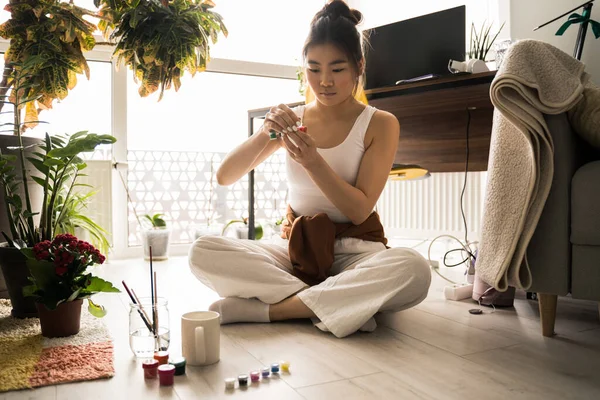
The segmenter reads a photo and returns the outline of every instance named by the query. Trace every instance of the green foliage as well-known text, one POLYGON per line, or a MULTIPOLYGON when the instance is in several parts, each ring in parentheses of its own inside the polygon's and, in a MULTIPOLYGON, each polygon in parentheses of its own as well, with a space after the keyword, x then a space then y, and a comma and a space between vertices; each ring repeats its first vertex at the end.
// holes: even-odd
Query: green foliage
POLYGON ((305 96, 306 92, 306 83, 304 69, 302 66, 298 66, 296 70, 296 78, 299 82, 299 86, 298 90, 300 95, 305 96))
POLYGON ((152 216, 148 214, 144 215, 145 220, 149 222, 150 223, 152 228, 157 229, 166 229, 167 225, 165 220, 162 218, 165 214, 158 213, 153 215, 152 216))
MULTIPOLYGON (((90 134, 86 131, 78 132, 68 137, 59 135, 51 137, 47 133, 43 142, 30 157, 26 157, 22 139, 23 124, 21 120, 21 112, 18 106, 34 101, 30 98, 22 98, 21 94, 29 85, 31 76, 30 71, 35 68, 35 62, 16 65, 13 69, 16 73, 11 95, 0 97, 1 102, 12 105, 14 122, 5 124, 10 125, 18 138, 19 146, 16 150, 20 155, 20 163, 16 166, 14 155, 5 154, 0 149, 0 183, 6 199, 5 210, 10 228, 10 234, 2 232, 11 247, 30 247, 44 240, 50 240, 65 227, 76 224, 76 221, 68 221, 68 215, 74 216, 73 209, 77 204, 73 202, 78 178, 86 167, 85 162, 78 156, 84 152, 93 152, 98 145, 115 143, 116 139, 109 135, 90 134), (34 210, 31 203, 27 181, 28 174, 25 165, 26 158, 40 174, 31 175, 31 179, 43 187, 43 199, 40 210, 34 210), (35 226, 33 216, 40 214, 39 226, 35 226), (22 179, 17 180, 16 168, 20 168, 22 179), (20 187, 24 188, 24 199, 20 194, 20 187)), ((92 227, 91 234, 98 233, 88 222, 87 227, 92 227)))
MULTIPOLYGON (((111 246, 107 237, 108 233, 94 221, 86 215, 90 197, 96 194, 96 191, 90 191, 86 193, 74 193, 70 198, 66 199, 63 193, 57 197, 56 212, 60 216, 56 222, 56 234, 68 233, 75 235, 77 228, 81 229, 89 233, 91 237, 91 243, 103 253, 106 254, 111 246)), ((75 187, 89 185, 75 184, 75 187)))
POLYGON ((497 37, 504 27, 505 23, 501 25, 497 33, 492 38, 490 32, 492 25, 486 27, 486 23, 484 22, 478 34, 474 24, 472 22, 470 45, 470 50, 467 55, 469 59, 477 59, 485 61, 488 53, 497 37))
MULTIPOLYGON (((77 75, 84 73, 89 80, 89 67, 82 52, 92 50, 96 43, 93 36, 96 26, 82 17, 93 13, 80 7, 57 0, 9 0, 4 10, 11 12, 11 18, 0 25, 0 37, 10 40, 10 45, 4 56, 6 65, 0 85, 0 96, 5 95, 14 84, 17 75, 22 75, 21 64, 30 63, 27 86, 21 85, 20 97, 29 101, 15 102, 16 91, 11 97, 14 103, 18 103, 20 109, 25 107, 25 124, 22 128, 34 127, 37 123, 39 110, 51 109, 54 99, 64 99, 77 82, 77 75)), ((4 106, 0 103, 0 110, 4 106)))
POLYGON ((119 64, 123 63, 132 69, 136 80, 140 80, 139 93, 144 98, 160 89, 159 102, 165 89, 170 89, 172 84, 177 92, 181 84, 181 78, 186 69, 193 77, 196 72, 203 72, 210 58, 210 43, 216 44, 219 32, 227 36, 227 30, 220 15, 210 9, 215 5, 209 0, 200 1, 196 0, 95 0, 95 5, 101 8, 99 13, 103 19, 99 25, 105 36, 116 42, 115 55, 119 64))

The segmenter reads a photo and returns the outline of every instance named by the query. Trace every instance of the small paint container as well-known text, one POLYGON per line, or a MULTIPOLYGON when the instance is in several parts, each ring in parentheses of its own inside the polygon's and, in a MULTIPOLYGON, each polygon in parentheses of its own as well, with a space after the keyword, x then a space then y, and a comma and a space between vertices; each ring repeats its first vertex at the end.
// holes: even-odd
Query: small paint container
POLYGON ((158 367, 158 374, 159 378, 160 386, 172 386, 174 382, 175 368, 172 364, 163 364, 158 367))
POLYGON ((157 377, 157 369, 159 365, 158 361, 154 359, 150 359, 148 360, 144 360, 142 363, 142 367, 144 371, 144 378, 147 379, 156 379, 157 377))
POLYGON ((260 372, 258 371, 254 371, 250 372, 251 381, 254 382, 258 382, 260 378, 260 372))
POLYGON ((307 132, 307 128, 304 126, 299 126, 297 129, 302 132, 305 133, 307 132))
POLYGON ((271 364, 271 372, 274 373, 279 373, 280 369, 280 365, 278 363, 275 363, 271 364))
POLYGON ((154 359, 158 361, 159 363, 159 365, 168 364, 169 355, 167 351, 159 351, 154 353, 154 359))
POLYGON ((244 374, 242 374, 238 376, 238 380, 239 384, 240 387, 244 387, 248 385, 248 375, 244 374))
POLYGON ((225 381, 225 386, 227 390, 232 390, 235 388, 235 384, 236 380, 235 378, 226 378, 225 381))
POLYGON ((289 372, 290 363, 287 361, 281 361, 280 364, 282 372, 289 372))
POLYGON ((169 364, 173 365, 175 368, 175 376, 184 375, 186 371, 186 359, 183 357, 177 357, 177 358, 170 360, 169 359, 169 364))
POLYGON ((265 367, 261 369, 261 373, 263 378, 268 378, 270 374, 270 369, 269 367, 265 367))

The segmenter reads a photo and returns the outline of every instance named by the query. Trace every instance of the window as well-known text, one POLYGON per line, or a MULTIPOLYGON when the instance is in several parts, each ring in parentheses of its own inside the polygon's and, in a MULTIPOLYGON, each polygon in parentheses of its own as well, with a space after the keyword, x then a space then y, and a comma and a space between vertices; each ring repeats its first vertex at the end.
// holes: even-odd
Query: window
MULTIPOLYGON (((103 134, 111 134, 111 84, 112 68, 111 63, 87 61, 90 68, 90 80, 86 79, 85 75, 78 75, 78 82, 74 89, 70 91, 67 97, 63 101, 56 100, 53 104, 53 109, 42 111, 39 116, 41 123, 36 127, 26 132, 28 136, 43 138, 46 132, 50 134, 71 134, 84 130, 94 133, 103 134)), ((11 114, 3 114, 0 119, 1 123, 12 122, 11 114)), ((110 145, 100 151, 106 155, 100 158, 109 158, 110 145)), ((13 111, 8 104, 3 111, 13 111)), ((0 61, 0 68, 4 67, 3 57, 0 61)))
POLYGON ((140 97, 130 71, 127 83, 128 146, 129 150, 153 150, 219 152, 227 152, 248 136, 247 111, 251 109, 266 107, 277 104, 301 101, 302 99, 298 91, 299 83, 295 80, 259 77, 207 72, 199 73, 193 78, 188 74, 184 75, 181 87, 177 93, 172 89, 165 92, 162 100, 157 103, 157 93, 145 98, 140 97))
POLYGON ((325 0, 304 0, 300 1, 278 0, 215 0, 216 5, 215 11, 220 13, 229 32, 229 36, 225 38, 221 36, 215 46, 211 48, 211 57, 287 65, 298 65, 301 57, 301 50, 309 28, 310 22, 315 13, 321 9, 326 2, 325 0))
MULTIPOLYGON (((196 228, 206 224, 215 211, 220 217, 218 223, 247 216, 247 181, 245 177, 231 187, 219 187, 215 180, 215 173, 225 154, 248 137, 247 110, 266 107, 283 102, 288 103, 301 101, 296 80, 259 77, 207 72, 203 72, 192 79, 188 76, 184 78, 179 92, 167 91, 161 101, 157 103, 157 94, 141 99, 130 72, 128 79, 127 99, 128 129, 128 185, 133 204, 129 204, 128 246, 141 245, 140 227, 136 218, 145 214, 164 213, 172 231, 171 242, 175 244, 192 242, 196 228)), ((268 218, 280 214, 281 202, 285 197, 285 188, 281 188, 282 155, 275 155, 258 170, 266 169, 267 174, 257 176, 257 185, 269 192, 264 196, 257 196, 257 205, 269 210, 262 217, 268 218), (268 183, 264 177, 268 174, 268 183)))

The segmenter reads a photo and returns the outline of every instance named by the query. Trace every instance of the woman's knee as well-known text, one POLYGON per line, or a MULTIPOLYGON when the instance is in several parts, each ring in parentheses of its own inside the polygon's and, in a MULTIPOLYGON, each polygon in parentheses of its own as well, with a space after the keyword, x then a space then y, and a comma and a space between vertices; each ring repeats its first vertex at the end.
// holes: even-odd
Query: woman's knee
POLYGON ((419 253, 413 249, 405 248, 392 248, 387 250, 394 261, 395 266, 394 271, 403 281, 409 281, 412 288, 417 292, 421 292, 427 295, 431 281, 431 271, 428 261, 419 253))
POLYGON ((218 252, 223 249, 223 238, 219 236, 202 236, 194 241, 188 253, 189 266, 193 273, 195 273, 213 264, 211 261, 213 258, 218 257, 218 252))
POLYGON ((420 303, 427 297, 431 281, 431 274, 428 262, 417 252, 411 249, 401 248, 395 248, 393 249, 388 249, 390 258, 391 272, 396 279, 397 285, 397 290, 395 295, 382 305, 379 311, 390 312, 396 312, 410 308, 420 303))

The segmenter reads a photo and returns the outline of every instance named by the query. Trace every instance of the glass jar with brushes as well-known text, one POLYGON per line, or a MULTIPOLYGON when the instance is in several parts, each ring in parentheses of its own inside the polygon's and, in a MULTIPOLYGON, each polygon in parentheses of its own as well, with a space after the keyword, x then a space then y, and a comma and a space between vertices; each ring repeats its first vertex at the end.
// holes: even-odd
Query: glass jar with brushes
POLYGON ((156 298, 153 306, 151 297, 144 297, 139 299, 136 303, 130 303, 129 318, 129 339, 130 347, 135 356, 139 358, 152 358, 156 351, 167 351, 170 343, 170 332, 168 303, 167 299, 160 297, 156 298))

